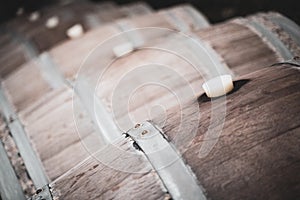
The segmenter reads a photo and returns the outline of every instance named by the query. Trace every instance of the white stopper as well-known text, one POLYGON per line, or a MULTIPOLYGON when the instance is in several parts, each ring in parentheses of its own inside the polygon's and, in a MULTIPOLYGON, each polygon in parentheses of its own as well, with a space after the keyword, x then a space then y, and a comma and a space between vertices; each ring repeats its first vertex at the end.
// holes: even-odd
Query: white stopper
POLYGON ((133 51, 134 49, 133 44, 128 42, 117 46, 113 48, 113 51, 116 57, 120 57, 133 51))
POLYGON ((69 28, 66 33, 69 38, 73 39, 78 38, 82 36, 84 31, 83 32, 83 28, 81 24, 75 24, 75 25, 69 28))
POLYGON ((29 21, 33 22, 38 20, 40 16, 40 13, 37 11, 33 12, 32 12, 29 17, 29 21))
POLYGON ((222 96, 230 92, 234 88, 232 79, 231 75, 222 75, 217 77, 216 77, 209 80, 205 82, 202 86, 207 96, 211 98, 218 97, 222 96))
POLYGON ((56 16, 54 16, 48 19, 47 20, 45 26, 50 29, 55 28, 59 23, 59 18, 56 16))
POLYGON ((19 16, 23 14, 24 13, 24 9, 25 8, 22 7, 18 8, 18 9, 16 13, 17 16, 19 16))

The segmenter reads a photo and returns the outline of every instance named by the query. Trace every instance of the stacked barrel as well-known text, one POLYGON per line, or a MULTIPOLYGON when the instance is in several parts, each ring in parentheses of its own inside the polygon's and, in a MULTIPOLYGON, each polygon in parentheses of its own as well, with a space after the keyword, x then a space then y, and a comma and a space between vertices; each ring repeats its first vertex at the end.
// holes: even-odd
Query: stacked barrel
POLYGON ((300 151, 299 147, 300 137, 300 70, 300 28, 294 22, 278 13, 273 12, 256 14, 243 18, 236 18, 219 24, 211 25, 202 13, 190 5, 180 5, 155 11, 143 2, 121 5, 112 2, 98 3, 80 1, 54 5, 32 13, 23 14, 1 26, 0 107, 1 114, 0 177, 0 193, 2 199, 216 199, 300 199, 300 151), (212 98, 202 85, 218 77, 231 77, 233 87, 230 91, 212 98))

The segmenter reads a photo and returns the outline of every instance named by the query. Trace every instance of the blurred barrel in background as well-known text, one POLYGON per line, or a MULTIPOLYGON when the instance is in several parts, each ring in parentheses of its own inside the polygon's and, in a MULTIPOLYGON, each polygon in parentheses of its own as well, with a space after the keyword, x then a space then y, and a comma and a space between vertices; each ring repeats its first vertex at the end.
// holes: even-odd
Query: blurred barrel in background
POLYGON ((1 38, 1 54, 3 55, 1 58, 2 65, 0 75, 4 77, 19 66, 36 57, 42 52, 47 50, 59 43, 71 37, 80 37, 84 31, 85 32, 119 18, 128 17, 132 17, 144 14, 150 13, 151 9, 149 6, 142 3, 135 3, 120 7, 110 2, 101 3, 97 4, 86 1, 78 1, 67 4, 59 5, 54 5, 32 13, 20 16, 2 25, 1 29, 2 33, 1 38))

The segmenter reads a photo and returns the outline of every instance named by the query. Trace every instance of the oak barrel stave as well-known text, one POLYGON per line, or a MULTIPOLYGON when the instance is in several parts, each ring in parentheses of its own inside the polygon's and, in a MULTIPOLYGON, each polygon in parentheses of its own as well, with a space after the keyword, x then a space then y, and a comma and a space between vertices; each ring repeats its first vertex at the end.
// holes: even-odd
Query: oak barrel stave
POLYGON ((150 164, 143 154, 135 154, 136 150, 132 145, 130 140, 121 138, 100 151, 99 151, 61 177, 50 184, 54 198, 65 199, 122 199, 126 198, 137 199, 142 199, 146 197, 150 199, 166 199, 170 196, 166 192, 156 173, 153 170, 150 164), (105 162, 100 162, 96 158, 101 158, 99 159, 105 162), (85 192, 82 191, 84 185, 85 192))

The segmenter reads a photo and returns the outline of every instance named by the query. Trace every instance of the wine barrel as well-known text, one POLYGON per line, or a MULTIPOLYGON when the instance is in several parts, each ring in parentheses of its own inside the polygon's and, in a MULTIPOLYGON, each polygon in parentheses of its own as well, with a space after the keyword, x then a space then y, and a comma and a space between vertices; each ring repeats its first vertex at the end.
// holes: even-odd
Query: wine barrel
MULTIPOLYGON (((278 43, 282 43, 284 48, 290 53, 290 58, 282 54, 275 44, 271 43, 268 38, 246 23, 240 23, 240 20, 233 20, 201 30, 195 31, 191 34, 192 38, 175 35, 170 33, 171 37, 166 36, 161 39, 153 40, 146 43, 139 49, 133 53, 120 58, 110 64, 109 61, 113 55, 108 58, 99 60, 103 51, 96 52, 90 56, 86 61, 87 72, 78 77, 78 86, 83 85, 79 81, 84 78, 89 82, 92 89, 115 120, 122 131, 126 131, 137 122, 149 119, 149 108, 160 105, 152 114, 161 112, 175 105, 179 106, 183 102, 198 95, 204 80, 222 74, 229 74, 237 78, 241 75, 249 73, 261 69, 261 66, 268 66, 274 63, 290 59, 298 55, 299 47, 296 40, 291 33, 271 20, 277 18, 280 14, 272 13, 253 16, 243 19, 250 24, 254 21, 258 21, 262 20, 267 21, 270 25, 264 27, 269 33, 276 36, 278 43), (201 44, 204 50, 197 46, 201 44), (193 42, 198 39, 196 46, 193 42), (162 87, 151 83, 161 84, 162 87), (143 85, 150 83, 149 87, 143 85), (105 66, 102 70, 99 66, 105 66), (179 83, 178 79, 179 75, 181 78, 179 83), (213 62, 209 59, 213 57, 213 62), (142 84, 144 88, 139 88, 142 84)), ((281 19, 287 19, 281 15, 281 19)))
MULTIPOLYGON (((3 81, 3 87, 7 96, 18 115, 28 134, 33 145, 42 161, 51 180, 53 180, 67 170, 75 163, 86 157, 86 152, 79 148, 80 144, 80 137, 87 138, 86 140, 100 144, 97 146, 103 146, 103 141, 106 138, 97 139, 98 136, 87 137, 87 135, 93 135, 93 128, 80 127, 84 130, 78 137, 76 129, 76 122, 73 122, 72 97, 71 89, 66 86, 55 86, 60 82, 64 83, 64 80, 59 80, 53 76, 53 72, 40 68, 40 63, 33 61, 22 67, 3 81), (63 162, 64 158, 70 154, 70 152, 77 152, 75 157, 63 162), (19 91, 19 89, 25 85, 26 89, 19 91), (47 142, 46 146, 41 140, 47 142)), ((228 22, 209 29, 195 32, 205 39, 202 35, 206 34, 210 30, 213 39, 220 38, 228 38, 219 45, 225 44, 227 55, 234 55, 234 51, 240 53, 240 49, 229 48, 233 41, 240 46, 244 46, 246 52, 254 54, 252 58, 256 56, 257 60, 252 60, 243 59, 235 66, 234 61, 238 58, 230 56, 227 58, 221 51, 225 52, 224 48, 213 46, 216 51, 220 51, 220 54, 226 58, 226 63, 237 72, 241 69, 240 74, 247 73, 259 69, 259 63, 266 66, 281 60, 270 44, 249 28, 232 22, 228 22), (261 52, 266 53, 266 56, 261 57, 261 52), (256 44, 251 47, 249 44, 256 44), (234 31, 238 32, 233 35, 234 31)), ((96 91, 104 105, 104 110, 100 110, 102 115, 111 107, 108 102, 107 97, 110 97, 113 85, 123 73, 132 70, 132 66, 138 66, 149 61, 169 65, 169 63, 177 63, 172 69, 176 69, 178 74, 182 74, 192 86, 195 91, 200 91, 203 80, 199 75, 199 73, 189 66, 189 64, 177 57, 160 51, 146 50, 138 50, 134 53, 118 59, 111 67, 109 73, 103 78, 109 80, 106 88, 101 88, 101 91, 96 91), (122 66, 121 70, 118 66, 122 66)), ((87 34, 80 39, 68 42, 51 50, 49 54, 57 64, 58 68, 68 70, 62 74, 71 80, 78 68, 80 60, 76 61, 76 59, 90 50, 95 44, 94 38, 100 34, 112 34, 111 30, 114 26, 109 25, 96 31, 94 36, 93 32, 87 34), (75 52, 70 58, 64 53, 68 49, 74 49, 80 44, 84 44, 88 47, 77 48, 75 52), (103 30, 108 30, 107 33, 103 30)), ((138 98, 134 103, 131 112, 135 117, 136 122, 148 119, 145 110, 146 106, 150 106, 157 103, 161 103, 166 109, 176 105, 176 101, 170 95, 164 91, 155 87, 142 91, 142 98, 138 98), (149 99, 145 103, 145 99, 149 99)), ((122 101, 128 97, 121 96, 116 99, 120 105, 113 105, 118 107, 116 116, 118 124, 120 123, 122 132, 132 127, 134 122, 128 122, 128 118, 124 112, 122 101)), ((82 112, 86 109, 79 109, 78 115, 82 117, 83 123, 88 127, 93 127, 91 121, 87 119, 87 115, 91 115, 94 122, 96 121, 91 112, 89 104, 94 103, 87 100, 94 99, 88 94, 79 94, 81 100, 86 108, 88 114, 82 112)), ((171 85, 173 91, 185 91, 186 87, 179 87, 185 83, 174 81, 174 78, 168 76, 168 72, 158 72, 159 74, 153 74, 162 79, 161 76, 167 76, 165 83, 171 85)), ((107 136, 112 138, 120 133, 120 129, 116 128, 107 136)), ((161 46, 173 45, 176 48, 176 44, 170 38, 170 41, 166 40, 161 46)), ((113 57, 112 53, 108 56, 102 58, 103 65, 113 57)), ((181 102, 193 97, 194 93, 188 93, 181 102)), ((133 80, 123 85, 129 88, 130 84, 134 85, 136 84, 133 80)), ((93 61, 95 66, 99 66, 99 57, 95 57, 98 59, 93 61)), ((165 27, 171 27, 166 18, 165 27)), ((154 19, 153 14, 147 19, 154 19)), ((99 132, 104 132, 103 127, 101 127, 99 132)), ((161 14, 156 15, 162 20, 161 14)), ((214 45, 213 41, 207 41, 214 45)), ((135 27, 139 27, 137 22, 135 27)), ((106 51, 111 52, 111 48, 106 51)), ((109 118, 112 113, 108 113, 109 118)), ((162 40, 158 40, 157 44, 162 40)))
MULTIPOLYGON (((53 175, 63 168, 65 164, 69 166, 64 171, 74 164, 68 165, 82 153, 87 153, 77 148, 86 148, 81 146, 81 142, 88 144, 89 152, 94 152, 102 146, 104 139, 92 133, 106 132, 118 135, 121 131, 108 132, 111 127, 99 126, 100 130, 91 128, 93 123, 98 125, 90 109, 93 97, 87 91, 94 88, 85 87, 84 82, 78 82, 84 87, 78 88, 70 82, 74 81, 74 75, 79 68, 76 61, 70 74, 66 76, 62 65, 57 65, 58 71, 49 71, 47 67, 41 67, 39 62, 33 61, 21 67, 21 68, 3 81, 5 94, 10 102, 25 128, 26 134, 30 135, 30 140, 39 155, 44 155, 43 166, 48 170, 47 174, 52 174, 55 179, 58 175, 53 175), (82 123, 79 123, 80 135, 76 135, 76 122, 71 122, 67 118, 73 118, 72 101, 70 87, 75 87, 76 92, 75 97, 79 105, 86 109, 79 108, 79 112, 75 112, 82 123), (36 87, 34 91, 29 87, 17 94, 15 88, 19 88, 29 82, 36 87), (18 77, 27 77, 29 81, 24 81, 18 77), (47 155, 50 151, 55 152, 51 157, 47 155), (91 142, 79 141, 84 138, 91 142), (63 86, 55 85, 61 82, 63 86), (62 75, 67 77, 67 82, 62 75), (62 70, 62 74, 56 73, 62 70), (65 131, 71 134, 61 133, 65 131)), ((233 69, 238 78, 243 74, 249 73, 276 62, 282 61, 283 57, 273 44, 262 37, 259 31, 238 22, 228 22, 203 31, 195 29, 193 33, 186 31, 186 27, 195 27, 183 25, 167 17, 166 27, 176 28, 192 35, 192 43, 196 38, 199 44, 206 40, 201 34, 209 36, 207 31, 211 31, 211 35, 218 35, 221 41, 218 47, 213 45, 213 39, 206 39, 209 45, 204 46, 219 63, 222 72, 232 72, 228 69, 233 69), (233 62, 237 57, 230 57, 225 60, 221 52, 230 51, 227 55, 232 55, 241 51, 240 46, 244 46, 243 50, 250 52, 257 56, 263 52, 267 54, 262 58, 258 56, 258 60, 249 60, 241 58, 240 62, 233 62), (239 46, 232 46, 233 41, 239 46), (169 25, 171 20, 174 25, 169 25), (252 47, 248 44, 256 44, 252 47), (222 41, 222 37, 227 38, 222 41)), ((174 54, 161 51, 156 51, 146 47, 154 47, 170 49, 179 49, 184 56, 197 55, 191 58, 192 62, 199 64, 201 70, 205 71, 205 66, 201 64, 210 64, 200 52, 193 44, 187 43, 191 38, 186 39, 170 36, 165 31, 156 33, 154 38, 146 34, 151 39, 141 46, 137 47, 131 54, 127 54, 116 60, 104 77, 105 87, 95 91, 105 106, 99 108, 104 121, 109 123, 109 118, 105 119, 107 110, 111 108, 108 98, 113 95, 114 83, 118 82, 120 76, 128 71, 136 70, 134 66, 157 63, 164 65, 172 66, 172 70, 176 70, 177 74, 183 75, 193 87, 195 91, 201 91, 200 87, 204 79, 199 75, 199 71, 190 67, 191 63, 174 54)), ((143 89, 140 97, 134 103, 130 113, 140 120, 148 119, 143 109, 147 105, 158 102, 162 104, 169 110, 176 102, 170 101, 170 97, 162 90, 155 88, 143 89)), ((115 46, 128 42, 128 38, 121 38, 104 51, 105 56, 101 56, 103 52, 94 57, 89 63, 92 67, 87 75, 97 74, 98 65, 103 66, 112 59, 116 58, 112 50, 115 46)), ((186 85, 175 76, 170 76, 166 71, 154 71, 154 75, 160 80, 164 80, 166 84, 170 84, 174 92, 185 91, 191 87, 190 85, 186 85)), ((134 125, 124 119, 124 108, 116 116, 118 121, 124 122, 121 130, 134 125)), ((40 58, 57 64, 59 59, 44 53, 40 58)), ((123 107, 122 101, 127 100, 125 95, 116 97, 118 105, 114 104, 118 109, 123 107)), ((126 89, 130 89, 137 84, 133 78, 123 84, 126 89)), ((276 25, 280 29, 279 34, 284 34, 292 42, 290 33, 276 25)), ((188 93, 182 101, 195 98, 194 93, 188 93)), ((89 85, 95 81, 95 77, 85 77, 89 85)), ((142 72, 138 73, 140 80, 147 77, 142 72)), ((158 180, 155 175, 152 183, 158 180)), ((62 176, 58 181, 69 174, 62 176)), ((102 134, 108 138, 109 135, 102 134)), ((113 33, 109 31, 109 36, 113 33)), ((77 40, 82 40, 85 36, 77 40)), ((73 58, 78 57, 74 54, 73 58)), ((163 124, 158 123, 161 127, 163 124)))
MULTIPOLYGON (((300 69, 291 64, 279 64, 240 77, 235 82, 235 91, 228 95, 225 102, 217 99, 207 101, 201 95, 198 100, 194 99, 183 105, 182 109, 172 108, 164 126, 160 127, 164 135, 156 143, 152 140, 154 136, 151 127, 140 124, 133 128, 139 136, 133 137, 121 138, 89 158, 59 179, 50 184, 51 192, 54 198, 61 199, 130 199, 190 199, 227 199, 298 199, 300 195, 299 188, 300 178, 299 174, 300 166, 299 162, 300 158, 299 144, 300 140, 299 119, 300 106, 299 102, 300 94, 300 69), (175 177, 180 177, 186 173, 180 170, 172 171, 172 165, 180 161, 174 160, 173 164, 157 167, 154 155, 159 159, 167 159, 165 151, 169 146, 155 146, 156 152, 147 152, 150 144, 164 144, 163 140, 178 150, 180 155, 177 159, 182 159, 195 176, 197 185, 203 196, 190 196, 180 190, 181 183, 174 181, 175 177), (213 126, 210 127, 211 105, 215 100, 219 107, 226 104, 226 116, 224 124, 220 121, 215 121, 213 126), (205 145, 212 140, 217 141, 211 150, 205 157, 201 157, 200 152, 205 145), (177 140, 173 138, 185 138, 194 131, 195 135, 188 145, 182 140, 177 140), (221 134, 216 138, 206 136, 208 128, 210 133, 219 132, 219 126, 223 126, 221 134), (198 107, 201 111, 201 119, 195 112, 194 107, 198 107), (184 119, 173 114, 181 111, 185 115, 184 119), (164 170, 169 172, 169 176, 163 175, 164 170)), ((193 182, 187 182, 187 193, 192 191, 193 182)), ((154 118, 152 124, 161 123, 162 118, 154 118)))
MULTIPOLYGON (((0 75, 4 77, 22 64, 38 56, 42 52, 67 39, 70 37, 69 29, 73 28, 73 32, 85 32, 100 26, 115 19, 126 17, 131 17, 151 13, 151 8, 144 3, 135 3, 119 7, 110 2, 100 3, 97 4, 85 1, 76 1, 68 4, 50 6, 30 14, 20 16, 8 22, 1 27, 2 34, 1 39, 2 48, 1 49, 2 54, 1 61, 2 63, 0 75)), ((73 33, 74 36, 78 37, 81 33, 73 33)))
MULTIPOLYGON (((65 57, 64 66, 70 65, 72 72, 77 69, 84 54, 88 53, 94 46, 97 38, 103 39, 113 33, 117 34, 123 31, 118 23, 116 23, 92 31, 77 39, 68 41, 52 49, 39 57, 46 62, 41 64, 38 60, 33 60, 29 63, 25 64, 5 78, 2 85, 6 96, 12 109, 17 115, 20 122, 24 127, 26 133, 30 139, 30 142, 35 150, 45 169, 45 174, 52 180, 56 179, 79 162, 88 156, 89 154, 81 143, 81 139, 91 144, 91 146, 98 147, 93 150, 94 152, 106 144, 104 139, 97 134, 99 131, 92 120, 90 114, 83 105, 80 110, 76 115, 82 120, 79 128, 73 118, 73 103, 83 101, 77 95, 73 96, 73 92, 72 88, 66 80, 61 76, 56 77, 56 72, 51 71, 52 61, 56 66, 58 61, 61 57, 60 53, 67 48, 75 49, 71 56, 73 60, 67 61, 69 55, 64 53, 65 57), (26 78, 28 87, 16 97, 15 93, 11 94, 13 87, 18 87, 26 78), (77 135, 77 129, 84 131, 83 135, 77 135), (42 65, 46 63, 51 66, 48 68, 42 65), (75 154, 77 156, 69 156, 75 154)), ((202 18, 200 12, 197 16, 197 11, 191 7, 186 5, 176 7, 165 11, 141 17, 136 20, 130 20, 137 28, 147 24, 151 26, 155 25, 174 29, 177 28, 168 21, 168 15, 176 16, 179 19, 186 20, 186 26, 191 27, 206 27, 209 23, 201 24, 202 21, 195 20, 195 16, 202 18), (194 11, 193 15, 190 15, 190 10, 194 11), (156 21, 152 19, 160 19, 156 21)), ((70 82, 74 75, 74 73, 69 76, 70 82)))

